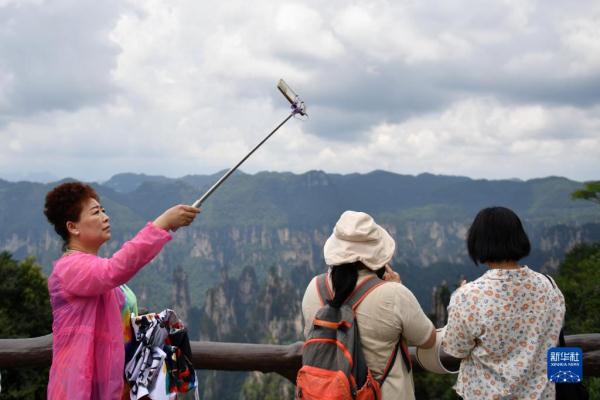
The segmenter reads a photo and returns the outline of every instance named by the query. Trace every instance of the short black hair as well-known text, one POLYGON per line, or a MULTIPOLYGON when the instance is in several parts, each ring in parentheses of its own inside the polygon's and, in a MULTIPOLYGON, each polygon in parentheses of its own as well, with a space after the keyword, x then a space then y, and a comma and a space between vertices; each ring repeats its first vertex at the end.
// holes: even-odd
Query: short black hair
POLYGON ((59 185, 47 193, 45 201, 44 212, 48 220, 53 226, 58 235, 62 238, 64 243, 64 248, 69 240, 69 233, 65 224, 69 221, 78 222, 79 220, 83 205, 85 201, 91 198, 99 201, 98 195, 92 187, 84 183, 75 181, 77 182, 67 182, 59 185))
POLYGON ((531 249, 531 245, 528 237, 518 216, 510 209, 503 207, 489 207, 481 210, 477 215, 468 231, 467 240, 467 246, 469 255, 475 264, 490 262, 517 261, 529 255, 531 249))

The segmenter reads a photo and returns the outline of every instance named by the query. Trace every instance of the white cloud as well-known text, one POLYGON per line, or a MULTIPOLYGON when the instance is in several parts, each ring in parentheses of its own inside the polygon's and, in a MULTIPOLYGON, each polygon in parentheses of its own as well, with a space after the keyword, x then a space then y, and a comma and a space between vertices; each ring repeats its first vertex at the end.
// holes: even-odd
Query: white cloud
POLYGON ((600 9, 593 15, 574 19, 566 21, 561 25, 562 34, 562 43, 567 50, 568 60, 568 72, 572 74, 597 74, 600 67, 600 9))
POLYGON ((16 2, 0 1, 0 177, 24 176, 50 171, 56 176, 74 176, 87 179, 105 179, 115 173, 129 171, 174 176, 211 172, 229 167, 266 135, 286 114, 289 106, 274 87, 282 76, 306 99, 311 117, 307 122, 292 120, 242 167, 247 171, 271 170, 352 172, 386 168, 401 173, 429 172, 484 177, 523 177, 564 175, 577 179, 597 179, 600 129, 600 7, 589 1, 576 2, 505 0, 483 3, 470 0, 455 2, 310 1, 254 1, 251 6, 242 1, 150 1, 70 2, 66 0, 16 2))
POLYGON ((353 47, 356 51, 365 55, 371 60, 387 63, 397 61, 410 64, 435 61, 443 56, 444 49, 448 49, 456 40, 458 47, 465 47, 464 43, 448 34, 444 38, 446 47, 442 46, 434 31, 433 36, 419 31, 418 27, 414 25, 410 9, 406 9, 404 3, 372 3, 354 4, 343 8, 334 19, 333 25, 337 34, 342 38, 347 45, 353 47))
POLYGON ((50 3, 32 1, 20 2, 4 2, 0 7, 0 80, 2 84, 0 91, 0 125, 12 118, 26 117, 41 112, 56 110, 76 110, 82 107, 101 104, 111 98, 115 90, 109 76, 119 49, 109 40, 108 35, 122 7, 114 0, 99 3, 87 0, 77 1, 57 0, 50 3))
POLYGON ((488 98, 478 98, 455 103, 443 112, 409 119, 399 124, 384 123, 372 129, 363 145, 338 143, 327 145, 332 163, 321 160, 332 170, 357 170, 365 172, 376 168, 387 168, 413 174, 424 172, 463 174, 475 177, 500 178, 520 177, 525 178, 552 175, 565 175, 565 164, 570 164, 569 170, 573 170, 572 166, 579 165, 591 179, 598 164, 597 158, 600 141, 597 128, 600 123, 600 106, 582 114, 578 109, 566 107, 544 108, 537 106, 509 106, 488 98), (557 124, 572 126, 573 134, 562 137, 549 136, 544 133, 557 124))

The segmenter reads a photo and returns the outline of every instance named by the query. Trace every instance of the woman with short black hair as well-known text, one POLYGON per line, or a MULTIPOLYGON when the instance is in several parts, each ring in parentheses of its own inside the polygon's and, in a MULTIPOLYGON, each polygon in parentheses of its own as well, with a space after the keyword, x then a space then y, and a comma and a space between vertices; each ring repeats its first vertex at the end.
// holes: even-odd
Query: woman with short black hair
POLYGON ((480 210, 468 231, 467 246, 469 255, 475 264, 485 264, 490 269, 473 282, 464 284, 453 293, 448 308, 448 322, 442 344, 445 352, 462 360, 458 377, 454 389, 463 399, 499 399, 504 398, 535 399, 552 399, 556 396, 554 386, 547 378, 547 350, 557 344, 564 317, 565 307, 563 295, 547 276, 534 271, 525 265, 520 265, 519 261, 530 253, 531 245, 520 219, 512 210, 502 207, 493 207, 480 210))
POLYGON ((490 207, 480 211, 473 222, 468 232, 467 244, 468 252, 472 260, 477 264, 483 263, 512 261, 515 263, 529 255, 531 248, 529 239, 518 216, 508 208, 500 207, 490 207))

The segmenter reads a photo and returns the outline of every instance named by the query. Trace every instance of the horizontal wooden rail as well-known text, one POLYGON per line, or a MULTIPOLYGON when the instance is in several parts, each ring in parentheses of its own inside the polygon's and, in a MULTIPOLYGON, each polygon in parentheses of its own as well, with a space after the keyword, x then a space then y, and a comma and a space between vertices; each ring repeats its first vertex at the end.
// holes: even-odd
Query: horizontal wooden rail
MULTIPOLYGON (((273 345, 197 341, 191 343, 194 367, 201 369, 238 371, 260 371, 265 373, 274 372, 294 381, 297 372, 301 365, 302 349, 302 341, 286 345, 273 345)), ((0 339, 0 368, 39 367, 50 366, 52 354, 52 334, 40 337, 23 339, 0 339)), ((600 376, 600 333, 568 335, 565 339, 568 347, 580 347, 583 352, 584 376, 600 376)), ((449 369, 456 369, 461 360, 445 355, 442 359, 443 364, 449 369)), ((414 357, 414 348, 410 349, 416 371, 421 370, 414 357)))

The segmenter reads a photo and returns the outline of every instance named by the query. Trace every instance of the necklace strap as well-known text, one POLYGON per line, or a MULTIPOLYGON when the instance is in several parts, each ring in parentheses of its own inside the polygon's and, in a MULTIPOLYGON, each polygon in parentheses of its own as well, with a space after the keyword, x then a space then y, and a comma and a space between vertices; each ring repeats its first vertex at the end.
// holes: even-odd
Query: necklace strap
POLYGON ((63 256, 67 256, 72 254, 76 252, 82 252, 79 250, 74 249, 66 248, 63 254, 63 256))

